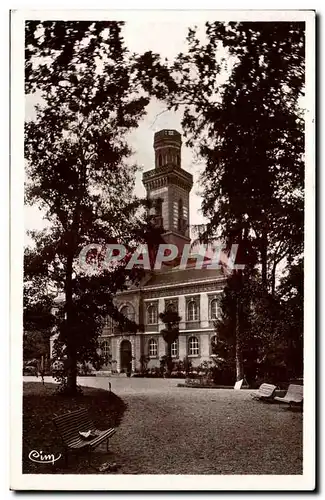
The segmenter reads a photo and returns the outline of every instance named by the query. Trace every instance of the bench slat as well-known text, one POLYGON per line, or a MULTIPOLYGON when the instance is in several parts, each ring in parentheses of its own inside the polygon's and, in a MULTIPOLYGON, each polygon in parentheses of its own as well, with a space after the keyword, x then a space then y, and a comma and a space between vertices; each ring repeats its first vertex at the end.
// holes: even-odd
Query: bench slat
POLYGON ((271 384, 263 383, 259 388, 257 392, 253 394, 253 397, 256 398, 260 398, 264 399, 268 398, 269 399, 273 398, 274 393, 276 389, 276 386, 271 384))
POLYGON ((90 418, 89 418, 87 410, 81 409, 54 418, 53 421, 57 428, 66 446, 73 449, 87 447, 91 448, 100 444, 103 440, 107 439, 115 433, 117 429, 112 428, 101 431, 96 428, 90 418), (88 430, 97 435, 92 439, 88 440, 84 439, 80 436, 79 431, 84 432, 88 431, 88 430))
POLYGON ((294 384, 290 384, 288 388, 287 392, 284 397, 276 397, 275 400, 286 403, 290 404, 291 403, 299 403, 299 404, 303 402, 303 386, 294 384))

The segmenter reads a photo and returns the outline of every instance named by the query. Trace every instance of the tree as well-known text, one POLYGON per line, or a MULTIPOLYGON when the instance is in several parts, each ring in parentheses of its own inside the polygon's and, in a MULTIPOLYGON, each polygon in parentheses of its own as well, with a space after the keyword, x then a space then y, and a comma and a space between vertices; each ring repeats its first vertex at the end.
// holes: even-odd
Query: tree
POLYGON ((24 330, 23 343, 23 357, 25 362, 33 358, 40 360, 42 356, 49 356, 49 341, 55 321, 52 311, 54 295, 48 290, 46 280, 41 276, 35 276, 29 275, 26 271, 25 276, 23 299, 23 326, 24 330))
POLYGON ((67 357, 67 391, 73 394, 76 390, 77 361, 97 360, 98 336, 102 329, 104 318, 108 314, 134 331, 137 327, 116 311, 113 298, 117 291, 125 288, 128 282, 140 280, 141 269, 125 269, 133 249, 148 238, 151 226, 141 211, 143 204, 132 195, 136 166, 130 160, 132 152, 127 142, 128 133, 137 126, 149 101, 137 79, 138 61, 130 56, 124 45, 121 31, 123 22, 72 22, 26 22, 26 60, 25 71, 26 93, 38 91, 40 103, 36 108, 36 117, 25 124, 25 155, 27 166, 26 203, 39 205, 51 226, 40 232, 33 232, 34 247, 26 252, 25 271, 34 275, 46 277, 62 295, 63 300, 56 319, 58 336, 55 348, 67 357), (117 266, 106 270, 102 267, 106 244, 125 244, 129 253, 117 266), (103 246, 103 251, 87 255, 88 262, 95 262, 97 271, 90 275, 81 269, 78 259, 81 250, 88 244, 94 242, 103 246))
POLYGON ((185 104, 184 118, 182 123, 189 144, 196 146, 206 165, 202 178, 204 189, 202 209, 209 222, 206 237, 213 237, 217 234, 226 238, 234 226, 247 227, 254 238, 261 266, 262 283, 265 290, 269 287, 267 276, 269 251, 274 254, 273 265, 277 266, 284 256, 298 255, 302 250, 303 231, 304 123, 299 101, 304 89, 304 23, 223 23, 215 22, 206 24, 207 43, 200 43, 194 30, 188 30, 189 54, 180 54, 173 68, 178 82, 178 89, 169 99, 170 106, 177 107, 185 104), (281 248, 275 249, 281 242, 281 248))
POLYGON ((162 313, 161 312, 159 316, 162 321, 165 324, 165 328, 161 332, 163 338, 167 345, 167 359, 166 357, 167 365, 167 374, 170 375, 172 368, 172 357, 171 348, 172 344, 176 341, 179 335, 179 323, 181 319, 177 312, 171 310, 167 310, 162 313))
MULTIPOLYGON (((255 264, 260 271, 259 294, 265 302, 264 311, 269 301, 269 291, 276 300, 276 275, 279 264, 294 262, 301 255, 303 248, 304 134, 304 121, 299 99, 303 96, 305 44, 303 23, 277 22, 206 23, 206 41, 202 43, 193 29, 188 30, 188 52, 179 55, 172 68, 172 73, 177 87, 168 94, 169 107, 175 109, 184 106, 184 117, 182 123, 188 145, 194 146, 205 163, 205 168, 202 174, 203 193, 202 212, 209 221, 206 232, 200 236, 204 243, 220 237, 228 246, 238 242, 244 254, 247 241, 256 254, 255 264)), ((242 302, 245 285, 238 272, 231 285, 241 290, 236 296, 237 378, 241 373, 240 324, 246 321, 243 311, 246 307, 242 302)), ((270 322, 270 336, 275 323, 270 322)))

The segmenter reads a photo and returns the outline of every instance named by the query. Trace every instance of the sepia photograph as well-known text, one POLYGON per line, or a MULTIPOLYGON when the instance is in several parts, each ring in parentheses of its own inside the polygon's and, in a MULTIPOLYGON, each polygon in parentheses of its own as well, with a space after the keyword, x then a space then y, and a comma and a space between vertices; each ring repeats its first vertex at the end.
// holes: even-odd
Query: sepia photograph
POLYGON ((18 11, 11 12, 12 138, 11 178, 12 284, 11 334, 11 489, 74 490, 313 490, 315 486, 315 417, 314 240, 315 166, 314 161, 315 11, 112 11, 18 11))

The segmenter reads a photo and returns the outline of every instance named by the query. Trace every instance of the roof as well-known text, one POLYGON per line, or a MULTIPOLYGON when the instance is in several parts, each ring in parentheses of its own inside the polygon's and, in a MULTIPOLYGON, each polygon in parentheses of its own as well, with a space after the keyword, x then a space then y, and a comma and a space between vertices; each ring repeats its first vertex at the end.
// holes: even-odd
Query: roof
POLYGON ((161 285, 161 286, 173 284, 180 284, 198 282, 208 280, 210 281, 214 279, 219 280, 224 277, 223 269, 197 269, 193 268, 181 269, 177 269, 177 268, 159 271, 155 271, 150 278, 143 287, 144 291, 148 287, 161 285))

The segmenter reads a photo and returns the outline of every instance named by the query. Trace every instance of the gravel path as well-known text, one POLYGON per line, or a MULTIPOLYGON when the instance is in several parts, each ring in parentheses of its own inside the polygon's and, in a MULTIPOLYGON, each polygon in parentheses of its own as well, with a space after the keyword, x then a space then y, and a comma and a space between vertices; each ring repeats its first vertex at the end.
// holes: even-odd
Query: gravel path
POLYGON ((111 441, 110 448, 119 467, 118 474, 302 474, 302 413, 290 410, 278 404, 265 404, 251 400, 250 391, 237 391, 225 389, 207 389, 177 388, 178 380, 110 378, 80 378, 79 384, 107 388, 109 380, 112 384, 112 390, 124 400, 128 406, 121 424, 111 441))
POLYGON ((129 406, 112 446, 121 468, 120 473, 133 474, 302 474, 302 415, 276 405, 270 405, 252 401, 247 398, 248 394, 225 390, 180 389, 168 395, 128 396, 124 399, 129 406))

